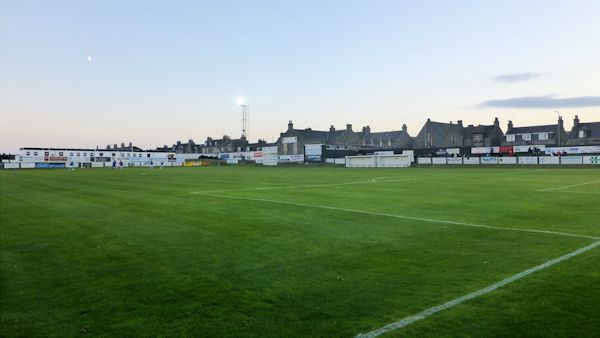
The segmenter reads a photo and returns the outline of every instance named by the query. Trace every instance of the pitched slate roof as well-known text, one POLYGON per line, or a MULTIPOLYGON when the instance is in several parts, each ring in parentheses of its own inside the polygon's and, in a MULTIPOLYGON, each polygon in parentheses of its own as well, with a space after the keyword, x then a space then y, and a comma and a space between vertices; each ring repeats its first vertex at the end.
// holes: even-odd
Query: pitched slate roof
POLYGON ((494 127, 494 125, 483 125, 473 126, 469 126, 464 128, 464 135, 465 137, 469 137, 473 134, 483 134, 487 135, 491 133, 494 127))
POLYGON ((577 138, 579 134, 579 131, 589 131, 591 135, 587 136, 589 137, 593 137, 597 138, 600 137, 600 122, 591 122, 589 123, 580 123, 576 126, 573 127, 569 136, 570 137, 577 138))
POLYGON ((552 125, 531 126, 519 127, 514 127, 508 130, 507 130, 506 134, 526 134, 531 133, 550 132, 554 132, 556 131, 558 126, 556 123, 552 125))
POLYGON ((430 131, 434 133, 438 136, 443 138, 451 132, 457 132, 462 133, 464 128, 464 127, 458 124, 441 123, 441 122, 428 121, 427 124, 430 131))

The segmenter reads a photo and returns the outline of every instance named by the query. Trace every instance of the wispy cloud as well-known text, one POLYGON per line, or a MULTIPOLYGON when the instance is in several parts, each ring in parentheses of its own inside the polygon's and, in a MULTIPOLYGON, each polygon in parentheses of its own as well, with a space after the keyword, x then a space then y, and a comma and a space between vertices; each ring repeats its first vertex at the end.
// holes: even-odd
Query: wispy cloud
POLYGON ((529 81, 538 78, 542 76, 542 74, 540 73, 526 72, 528 73, 518 73, 501 75, 494 78, 492 80, 496 82, 511 83, 529 81))
POLYGON ((538 96, 518 97, 502 99, 490 100, 482 102, 477 106, 488 108, 488 107, 503 108, 543 108, 547 109, 573 107, 591 107, 600 106, 600 96, 586 96, 563 98, 556 98, 552 95, 545 96, 538 96))

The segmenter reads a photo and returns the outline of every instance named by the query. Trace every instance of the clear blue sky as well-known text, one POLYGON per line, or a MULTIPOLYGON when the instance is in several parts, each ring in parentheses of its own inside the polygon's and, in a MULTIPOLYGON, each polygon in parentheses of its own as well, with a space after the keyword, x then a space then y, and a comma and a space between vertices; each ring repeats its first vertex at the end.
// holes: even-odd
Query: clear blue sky
POLYGON ((509 118, 517 125, 555 123, 557 110, 564 116, 568 128, 578 107, 581 121, 600 121, 600 1, 171 1, 18 1, 0 1, 0 152, 14 152, 21 146, 90 146, 129 142, 146 148, 192 139, 201 144, 207 137, 240 136, 241 120, 235 97, 245 96, 250 106, 250 139, 265 138, 272 142, 292 119, 297 128, 327 129, 331 123, 340 128, 351 122, 356 130, 369 123, 374 131, 399 129, 404 122, 414 137, 428 117, 437 121, 463 120, 467 124, 490 124, 497 115, 504 129, 509 118))

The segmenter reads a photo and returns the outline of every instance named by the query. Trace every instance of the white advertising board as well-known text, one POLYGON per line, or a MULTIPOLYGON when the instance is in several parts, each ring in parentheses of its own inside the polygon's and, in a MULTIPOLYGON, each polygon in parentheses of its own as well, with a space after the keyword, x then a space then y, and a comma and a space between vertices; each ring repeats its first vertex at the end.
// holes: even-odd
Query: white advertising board
POLYGON ((584 156, 583 159, 583 164, 590 165, 600 165, 600 156, 584 156))
POLYGON ((474 154, 482 154, 495 153, 499 153, 499 147, 497 146, 493 147, 472 147, 471 149, 471 153, 474 154))
POLYGON ((264 156, 262 160, 262 164, 264 165, 271 166, 277 166, 278 162, 278 156, 264 156))
POLYGON ((299 163, 304 162, 304 155, 279 155, 279 163, 299 163))
POLYGON ((334 160, 334 164, 341 165, 345 165, 346 163, 346 159, 344 158, 335 158, 334 160))
POLYGON ((560 156, 560 161, 561 165, 579 165, 583 164, 583 157, 581 156, 562 156, 561 158, 560 156))
POLYGON ((571 147, 552 147, 546 148, 546 153, 554 153, 558 152, 570 154, 581 154, 600 153, 600 146, 575 146, 571 147))
POLYGON ((322 144, 307 144, 303 147, 305 147, 305 154, 308 155, 321 155, 322 153, 322 144))
POLYGON ((376 156, 370 155, 366 156, 346 156, 346 161, 345 166, 348 167, 359 168, 371 167, 375 167, 377 166, 376 161, 376 156))
POLYGON ((35 163, 23 162, 20 167, 23 169, 31 169, 35 168, 35 163))
POLYGON ((404 167, 409 167, 411 164, 411 156, 405 155, 395 154, 397 155, 380 155, 376 156, 377 158, 377 167, 395 168, 404 167))
POLYGON ((446 159, 445 157, 436 157, 432 158, 432 164, 437 165, 443 165, 447 164, 446 159))
POLYGON ((425 157, 421 157, 417 158, 417 163, 420 164, 432 164, 431 159, 432 158, 427 157, 423 158, 425 157))
POLYGON ((540 156, 539 159, 539 164, 542 165, 555 165, 560 164, 560 157, 548 156, 540 156))
POLYGON ((533 165, 538 164, 538 158, 535 156, 520 156, 522 157, 518 157, 518 164, 525 165, 533 165))
POLYGON ((478 165, 480 164, 479 157, 466 157, 464 158, 463 159, 463 164, 470 165, 478 165))
POLYGON ((290 144, 297 143, 297 137, 293 136, 295 137, 282 137, 282 143, 290 144))
POLYGON ((490 164, 498 164, 498 158, 496 157, 482 157, 480 158, 481 164, 487 165, 490 164))
POLYGON ((452 165, 462 165, 463 163, 463 159, 460 157, 449 157, 445 160, 447 160, 447 164, 452 165))
POLYGON ((15 162, 13 163, 4 163, 4 168, 7 169, 18 169, 19 167, 19 163, 15 162))
POLYGON ((498 158, 500 164, 509 165, 516 165, 517 163, 517 158, 515 157, 500 157, 498 158))
POLYGON ((378 151, 373 154, 377 155, 394 155, 394 152, 392 151, 378 151))

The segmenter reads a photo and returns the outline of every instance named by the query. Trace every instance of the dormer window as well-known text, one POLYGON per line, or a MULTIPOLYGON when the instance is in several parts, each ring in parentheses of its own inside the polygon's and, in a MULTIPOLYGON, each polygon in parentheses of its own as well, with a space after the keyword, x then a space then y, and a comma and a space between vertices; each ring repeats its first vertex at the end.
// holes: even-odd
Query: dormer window
POLYGON ((513 134, 510 134, 506 135, 506 141, 509 142, 514 142, 515 140, 515 135, 513 134))
POLYGON ((587 133, 586 130, 580 130, 579 133, 579 138, 585 138, 587 137, 587 133))

